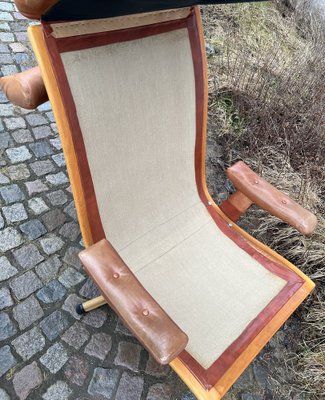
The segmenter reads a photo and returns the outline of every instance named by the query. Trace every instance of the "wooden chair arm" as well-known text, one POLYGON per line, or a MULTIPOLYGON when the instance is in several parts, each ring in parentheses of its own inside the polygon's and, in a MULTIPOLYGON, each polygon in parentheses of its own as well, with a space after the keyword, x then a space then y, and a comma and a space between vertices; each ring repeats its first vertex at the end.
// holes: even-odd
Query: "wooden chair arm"
POLYGON ((112 246, 105 238, 78 254, 86 270, 93 279, 107 302, 116 312, 129 329, 160 364, 167 364, 179 355, 186 347, 188 340, 187 336, 166 313, 144 288, 132 272, 126 265, 112 246))
MULTIPOLYGON (((311 235, 314 231, 317 224, 317 217, 309 211, 305 209, 296 202, 284 194, 253 171, 243 162, 239 161, 227 170, 227 176, 241 194, 247 199, 246 204, 250 201, 277 217, 286 222, 305 235, 311 235)), ((224 205, 221 209, 226 208, 224 205)))

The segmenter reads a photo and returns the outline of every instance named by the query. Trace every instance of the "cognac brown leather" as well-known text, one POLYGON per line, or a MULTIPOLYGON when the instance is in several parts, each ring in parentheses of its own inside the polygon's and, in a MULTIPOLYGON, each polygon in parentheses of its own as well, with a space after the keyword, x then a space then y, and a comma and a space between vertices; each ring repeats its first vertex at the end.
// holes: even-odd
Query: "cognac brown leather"
POLYGON ((314 231, 317 224, 317 220, 316 216, 304 208, 274 187, 253 171, 243 162, 239 161, 227 170, 227 175, 237 189, 247 197, 254 203, 292 226, 305 235, 311 235, 314 231))
POLYGON ((30 19, 40 19, 43 14, 53 5, 59 1, 60 0, 15 0, 15 3, 17 7, 21 14, 30 19))
POLYGON ((39 67, 36 67, 29 70, 9 76, 7 76, 0 78, 0 86, 9 100, 13 103, 25 109, 33 109, 48 100, 48 96, 44 84, 39 67))
POLYGON ((234 193, 220 205, 221 210, 233 221, 236 222, 241 216, 253 203, 250 199, 245 196, 242 192, 238 191, 234 193))
POLYGON ((179 355, 186 347, 188 340, 187 336, 165 312, 144 288, 132 272, 126 265, 112 246, 105 238, 78 254, 87 272, 93 279, 110 306, 114 309, 125 324, 130 330, 159 363, 163 364, 167 364, 179 355))

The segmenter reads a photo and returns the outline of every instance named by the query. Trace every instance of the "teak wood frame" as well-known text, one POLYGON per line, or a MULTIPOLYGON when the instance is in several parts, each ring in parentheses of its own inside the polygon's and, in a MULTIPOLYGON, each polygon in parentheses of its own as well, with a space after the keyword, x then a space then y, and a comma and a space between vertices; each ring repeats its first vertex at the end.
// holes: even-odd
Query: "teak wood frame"
MULTIPOLYGON (((201 100, 197 121, 197 130, 201 132, 197 139, 195 152, 196 178, 200 197, 212 216, 221 219, 231 226, 232 230, 243 237, 254 250, 271 261, 283 265, 302 279, 303 283, 300 287, 288 300, 276 314, 263 328, 242 352, 213 387, 207 391, 200 383, 195 376, 178 357, 169 364, 187 385, 199 400, 220 400, 244 370, 270 339, 311 291, 314 287, 314 283, 299 270, 278 254, 252 237, 231 221, 214 202, 209 193, 206 185, 205 166, 208 86, 207 81, 207 66, 204 54, 204 38, 198 6, 192 9, 193 17, 187 28, 191 29, 191 23, 197 26, 192 26, 193 32, 200 44, 200 54, 194 54, 200 76, 195 79, 201 79, 198 89, 201 100)), ((89 246, 98 240, 91 230, 91 218, 89 206, 86 202, 84 191, 83 178, 77 154, 78 150, 75 145, 66 109, 60 92, 58 88, 58 84, 45 41, 43 28, 39 25, 29 27, 29 35, 44 81, 58 126, 63 147, 81 229, 85 245, 89 246)), ((87 311, 106 303, 101 296, 84 304, 87 311)))

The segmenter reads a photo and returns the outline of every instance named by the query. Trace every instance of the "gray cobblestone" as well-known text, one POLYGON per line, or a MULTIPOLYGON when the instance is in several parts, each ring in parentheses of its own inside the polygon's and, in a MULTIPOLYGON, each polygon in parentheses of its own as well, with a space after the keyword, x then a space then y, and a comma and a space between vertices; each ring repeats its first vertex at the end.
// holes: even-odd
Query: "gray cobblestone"
POLYGON ((155 384, 149 388, 148 394, 146 400, 172 400, 171 392, 172 392, 170 387, 169 386, 164 384, 158 383, 159 384, 155 384))
MULTIPOLYGON (((5 252, 9 250, 19 246, 22 242, 22 240, 21 236, 17 231, 16 229, 9 227, 0 231, 0 252, 5 252)), ((0 275, 1 277, 1 272, 0 275)))
POLYGON ((14 7, 12 3, 5 2, 1 1, 0 4, 0 10, 3 11, 13 11, 14 9, 14 7))
MULTIPOLYGON (((12 143, 13 145, 13 141, 11 137, 8 133, 9 132, 0 132, 0 150, 8 148, 12 143)), ((0 121, 0 128, 1 126, 1 119, 0 121)))
MULTIPOLYGON (((3 65, 5 66, 1 67, 1 71, 4 76, 11 75, 12 75, 19 72, 16 66, 12 64, 10 65, 3 65)), ((1 31, 0 34, 1 36, 1 31)), ((20 127, 22 126, 17 126, 20 127)))
POLYGON ((26 165, 24 164, 19 164, 17 165, 9 166, 7 170, 9 176, 11 180, 24 180, 30 177, 30 172, 26 165))
POLYGON ((70 294, 66 299, 62 308, 66 311, 70 313, 75 319, 79 320, 81 319, 81 315, 78 315, 76 312, 76 306, 84 301, 83 299, 74 294, 70 294))
POLYGON ((1 213, 0 211, 0 229, 2 229, 4 227, 5 223, 1 213))
POLYGON ((72 392, 67 383, 62 381, 58 381, 50 387, 48 389, 44 395, 41 397, 45 400, 68 400, 72 392))
POLYGON ((6 280, 15 275, 18 273, 18 270, 13 266, 11 264, 7 258, 8 257, 2 256, 0 258, 0 282, 6 280))
POLYGON ((21 300, 27 297, 38 289, 42 288, 42 283, 33 271, 29 271, 24 274, 18 277, 13 279, 9 284, 9 285, 17 299, 21 300))
POLYGON ((41 320, 40 327, 43 332, 49 340, 53 341, 55 339, 60 335, 68 328, 69 324, 68 320, 67 319, 63 314, 61 311, 56 310, 42 321, 41 320))
POLYGON ((66 216, 58 209, 53 209, 48 212, 42 216, 42 220, 45 225, 46 226, 48 231, 50 232, 63 225, 66 219, 66 216))
POLYGON ((10 318, 8 314, 4 312, 0 312, 0 341, 4 340, 14 335, 17 331, 17 330, 13 322, 10 318))
POLYGON ((45 125, 47 122, 47 121, 42 115, 38 114, 30 114, 26 116, 26 119, 30 126, 31 125, 33 127, 41 125, 45 125))
POLYGON ((68 360, 68 354, 66 348, 60 343, 56 343, 50 347, 44 355, 40 358, 40 362, 53 374, 57 373, 64 365, 68 360))
POLYGON ((69 289, 70 288, 80 283, 84 280, 85 280, 85 276, 84 276, 71 267, 69 267, 60 275, 59 280, 65 287, 69 289))
POLYGON ((82 386, 87 378, 89 373, 89 365, 87 361, 79 356, 72 356, 68 361, 66 365, 65 366, 65 370, 64 372, 67 379, 72 383, 78 386, 82 386))
POLYGON ((89 337, 89 333, 85 327, 82 323, 77 321, 66 331, 62 337, 62 340, 77 350, 79 350, 88 339, 89 337))
POLYGON ((34 136, 37 140, 40 139, 46 138, 52 135, 53 135, 53 133, 50 127, 46 125, 42 125, 44 126, 38 126, 32 129, 34 136))
POLYGON ((107 356, 111 349, 112 345, 112 340, 111 336, 105 333, 99 333, 92 335, 92 336, 90 341, 85 348, 84 352, 89 355, 97 358, 103 361, 107 356))
POLYGON ((63 260, 66 263, 78 269, 81 269, 82 265, 78 255, 81 250, 81 249, 72 246, 70 247, 69 247, 65 253, 63 260))
POLYGON ((20 329, 23 330, 31 325, 36 321, 43 317, 44 313, 38 302, 33 295, 31 296, 14 307, 13 312, 13 317, 18 323, 20 329))
POLYGON ((8 289, 5 287, 1 288, 0 289, 0 310, 2 310, 14 304, 13 300, 8 289))
MULTIPOLYGON (((6 127, 10 130, 14 130, 22 128, 26 128, 26 124, 23 118, 21 117, 16 117, 14 118, 4 118, 4 123, 6 127)), ((16 71, 12 73, 19 72, 17 71, 16 71)), ((11 74, 10 72, 9 74, 11 74)))
POLYGON ((0 348, 0 377, 2 376, 13 367, 18 363, 12 354, 10 347, 7 345, 0 348))
POLYGON ((67 222, 69 223, 65 223, 59 231, 59 234, 63 236, 67 239, 73 242, 74 241, 77 239, 80 234, 80 229, 78 224, 74 222, 67 222))
POLYGON ((31 198, 33 199, 28 200, 28 205, 31 210, 37 215, 38 215, 48 210, 49 210, 49 208, 46 204, 43 199, 37 197, 31 198))
POLYGON ((0 173, 0 183, 1 185, 9 183, 9 180, 4 174, 0 173))
POLYGON ((88 299, 90 299, 96 297, 100 295, 100 291, 99 290, 91 279, 92 278, 88 278, 86 282, 82 287, 79 292, 80 295, 88 299))
POLYGON ((32 219, 27 222, 20 225, 20 230, 27 236, 29 240, 33 240, 38 238, 44 235, 47 231, 43 224, 38 220, 36 219, 32 219))
POLYGON ((149 360, 148 358, 146 369, 146 373, 148 373, 150 375, 158 377, 166 376, 170 371, 170 369, 168 365, 162 365, 157 363, 153 357, 149 354, 149 360))
POLYGON ((98 328, 102 327, 105 322, 107 319, 108 314, 107 310, 104 311, 100 309, 96 309, 89 312, 84 316, 83 321, 85 324, 93 327, 98 328))
POLYGON ((47 142, 43 141, 38 141, 40 142, 32 143, 29 146, 32 151, 37 158, 39 158, 49 156, 53 154, 53 152, 47 142))
POLYGON ((61 150, 62 148, 62 146, 60 138, 56 138, 54 139, 50 139, 50 142, 53 147, 58 150, 61 150))
POLYGON ((0 400, 10 400, 10 398, 6 391, 5 390, 0 388, 0 400))
POLYGON ((36 180, 28 182, 25 183, 29 196, 39 193, 41 193, 48 190, 48 188, 44 183, 39 180, 36 180))
POLYGON ((35 327, 21 335, 12 341, 12 345, 13 345, 17 353, 21 356, 24 361, 27 361, 37 353, 43 350, 45 346, 45 339, 41 333, 38 327, 35 327))
POLYGON ((111 399, 119 379, 119 372, 113 369, 95 368, 94 373, 88 389, 88 393, 93 396, 101 396, 106 399, 111 399))
POLYGON ((13 19, 12 15, 8 12, 0 12, 0 20, 5 21, 13 21, 13 19))
POLYGON ((63 172, 59 172, 55 174, 50 174, 46 176, 46 180, 51 184, 54 186, 59 186, 69 182, 67 177, 65 173, 63 172))
POLYGON ((24 246, 17 250, 13 250, 13 254, 19 265, 25 269, 30 268, 32 268, 39 263, 44 260, 44 258, 39 252, 37 248, 34 244, 29 244, 24 246))
POLYGON ((45 253, 49 255, 53 254, 60 250, 64 245, 64 243, 61 238, 58 237, 54 235, 45 238, 40 240, 41 245, 45 253))
POLYGON ((13 132, 12 135, 15 141, 20 144, 22 143, 26 143, 33 142, 34 140, 29 130, 25 129, 20 129, 18 130, 13 132))
POLYGON ((12 205, 3 207, 2 210, 4 216, 8 223, 9 222, 16 222, 26 220, 28 217, 25 209, 22 203, 17 203, 12 205))
POLYGON ((44 283, 48 283, 50 281, 58 275, 58 272, 62 264, 58 257, 56 256, 52 256, 42 263, 36 266, 35 270, 38 275, 44 283))
POLYGON ((43 379, 42 373, 38 366, 36 362, 34 362, 26 366, 18 372, 15 375, 13 379, 13 385, 16 393, 20 400, 25 400, 29 395, 32 391, 34 389, 42 383, 43 379))
POLYGON ((10 104, 3 104, 0 109, 0 117, 8 116, 12 116, 13 114, 13 108, 12 104, 8 103, 10 104))
POLYGON ((66 165, 66 163, 63 153, 58 153, 60 154, 53 155, 52 158, 56 164, 60 167, 62 167, 66 165))
POLYGON ((115 359, 114 363, 128 368, 132 370, 133 371, 138 371, 138 367, 140 359, 141 346, 132 343, 126 342, 120 342, 118 346, 118 353, 115 359))
POLYGON ((64 208, 64 212, 68 214, 73 220, 77 221, 77 214, 74 202, 72 201, 64 208))
POLYGON ((64 205, 67 201, 68 199, 66 194, 61 190, 58 190, 47 194, 47 197, 52 205, 55 206, 60 206, 64 205))
POLYGON ((6 153, 12 163, 16 163, 20 162, 25 161, 31 158, 32 156, 31 154, 25 145, 22 146, 14 148, 10 148, 6 150, 6 153))
POLYGON ((0 188, 0 193, 2 197, 6 204, 10 204, 24 200, 25 197, 23 193, 16 183, 11 185, 0 188))
POLYGON ((20 43, 10 43, 9 45, 11 49, 14 53, 25 52, 27 51, 26 47, 24 46, 20 43))
POLYGON ((126 372, 124 372, 121 378, 118 389, 116 395, 115 400, 140 400, 142 395, 144 382, 143 378, 136 376, 132 376, 126 372))
POLYGON ((29 165, 37 176, 42 176, 54 171, 55 168, 54 167, 53 163, 49 160, 44 160, 40 161, 37 161, 29 165))
POLYGON ((50 282, 40 290, 38 291, 37 296, 39 300, 46 304, 52 303, 62 299, 65 295, 66 294, 66 290, 62 284, 56 280, 54 280, 50 282))

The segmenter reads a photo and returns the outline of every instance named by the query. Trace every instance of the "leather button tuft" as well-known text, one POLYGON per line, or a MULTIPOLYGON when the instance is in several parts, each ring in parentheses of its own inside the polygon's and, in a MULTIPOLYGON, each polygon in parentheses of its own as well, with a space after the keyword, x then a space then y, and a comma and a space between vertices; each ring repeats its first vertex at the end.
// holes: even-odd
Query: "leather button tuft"
POLYGON ((114 273, 113 276, 116 280, 117 279, 121 276, 117 273, 114 273))
POLYGON ((280 201, 284 204, 287 204, 287 201, 285 200, 280 201))
POLYGON ((145 308, 142 312, 142 313, 144 316, 148 316, 149 315, 149 311, 146 309, 145 308))

